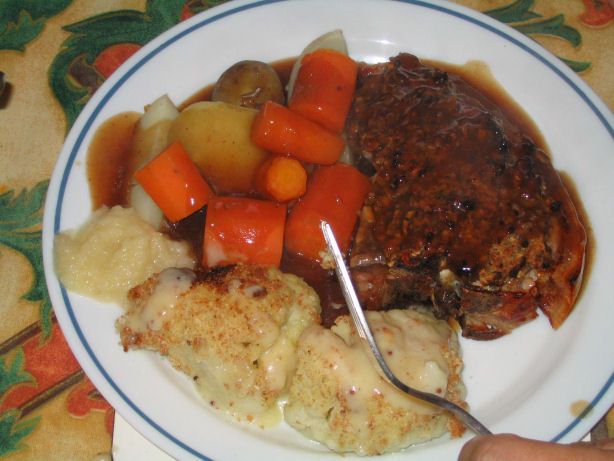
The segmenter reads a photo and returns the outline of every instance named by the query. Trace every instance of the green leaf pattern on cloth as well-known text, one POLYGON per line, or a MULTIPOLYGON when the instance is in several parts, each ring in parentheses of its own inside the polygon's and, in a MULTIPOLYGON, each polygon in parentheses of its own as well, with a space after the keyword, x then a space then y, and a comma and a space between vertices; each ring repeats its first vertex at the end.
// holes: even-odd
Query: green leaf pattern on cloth
POLYGON ((22 52, 25 50, 25 46, 38 36, 44 27, 45 20, 50 17, 54 16, 63 11, 73 0, 0 0, 0 49, 14 50, 22 52))
POLYGON ((18 251, 26 257, 32 266, 34 277, 31 288, 20 298, 27 301, 39 303, 39 318, 44 337, 48 335, 51 330, 51 319, 52 313, 51 304, 46 287, 43 266, 41 247, 41 234, 40 226, 42 219, 45 196, 49 181, 45 180, 40 182, 29 191, 23 190, 17 195, 11 190, 0 195, 0 244, 18 251))
POLYGON ((0 358, 0 394, 4 394, 10 387, 16 384, 35 381, 34 377, 31 374, 24 370, 25 360, 25 355, 22 348, 18 347, 14 355, 12 362, 8 364, 8 354, 0 358))
MULTIPOLYGON (((570 26, 565 24, 565 18, 563 14, 556 15, 550 18, 542 19, 542 15, 530 10, 534 6, 535 0, 517 0, 502 7, 486 11, 484 13, 499 21, 507 24, 519 31, 528 36, 535 35, 548 35, 557 37, 565 40, 575 47, 581 45, 582 37, 578 30, 570 26)), ((581 72, 587 70, 590 66, 591 62, 577 61, 561 58, 574 72, 581 72)))
POLYGON ((93 65, 96 58, 103 50, 113 45, 125 43, 144 45, 169 28, 179 22, 185 0, 148 0, 145 12, 129 10, 114 11, 94 16, 63 28, 71 34, 63 44, 63 48, 53 61, 49 75, 49 82, 54 94, 61 104, 65 112, 67 120, 67 130, 71 127, 83 107, 104 79, 93 65))
POLYGON ((4 456, 27 447, 27 445, 22 442, 36 427, 41 418, 39 416, 25 420, 20 420, 20 412, 16 409, 11 409, 4 412, 0 415, 0 456, 4 456))
MULTIPOLYGON (((0 457, 24 448, 25 446, 21 441, 31 433, 36 427, 40 418, 38 417, 25 420, 20 419, 21 415, 19 409, 9 409, 0 414, 0 457)), ((32 375, 24 370, 25 360, 25 355, 22 348, 18 347, 14 354, 13 361, 9 363, 6 355, 0 358, 0 395, 5 393, 8 389, 17 384, 28 382, 34 383, 35 379, 32 375)))
MULTIPOLYGON (((125 10, 109 11, 63 27, 69 34, 49 68, 48 79, 52 92, 61 105, 66 116, 66 130, 70 128, 86 103, 105 78, 95 66, 95 60, 102 52, 113 45, 130 44, 142 46, 186 17, 186 10, 192 15, 228 0, 146 0, 145 11, 125 10)), ((39 316, 43 337, 49 336, 52 326, 52 308, 45 284, 42 260, 40 227, 45 196, 49 181, 42 181, 29 190, 23 190, 16 195, 13 190, 0 194, 0 253, 3 245, 23 254, 31 264, 34 276, 32 284, 21 299, 39 304, 39 316)), ((0 0, 0 50, 25 51, 26 46, 39 36, 47 19, 60 13, 71 4, 73 0, 0 0)), ((543 34, 559 37, 578 47, 583 39, 578 31, 566 24, 563 14, 547 18, 532 10, 535 0, 516 0, 502 7, 485 11, 487 15, 511 26, 529 36, 543 34)), ((0 457, 24 448, 23 440, 37 427, 40 417, 21 420, 20 409, 12 408, 0 413, 0 457)), ((19 345, 0 359, 0 397, 14 384, 36 381, 24 368, 26 359, 23 351, 19 345)), ((577 73, 590 67, 590 62, 573 61, 562 58, 577 73)))

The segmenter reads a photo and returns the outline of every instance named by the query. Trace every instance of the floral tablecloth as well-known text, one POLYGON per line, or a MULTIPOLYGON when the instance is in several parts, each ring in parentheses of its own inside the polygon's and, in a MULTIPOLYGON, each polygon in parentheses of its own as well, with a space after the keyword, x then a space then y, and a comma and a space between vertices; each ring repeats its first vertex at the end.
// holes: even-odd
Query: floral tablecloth
MULTIPOLYGON (((0 452, 0 458, 8 460, 92 460, 102 454, 110 454, 113 442, 114 410, 95 389, 73 356, 56 322, 46 289, 41 256, 41 223, 46 187, 65 135, 88 99, 108 76, 128 57, 157 35, 179 22, 227 0, 0 0, 0 71, 5 72, 6 88, 0 98, 0 452)), ((525 33, 559 56, 599 94, 610 108, 614 110, 614 10, 607 0, 456 0, 461 4, 485 13, 525 33)), ((595 435, 613 434, 614 426, 605 419, 595 430, 595 435)))

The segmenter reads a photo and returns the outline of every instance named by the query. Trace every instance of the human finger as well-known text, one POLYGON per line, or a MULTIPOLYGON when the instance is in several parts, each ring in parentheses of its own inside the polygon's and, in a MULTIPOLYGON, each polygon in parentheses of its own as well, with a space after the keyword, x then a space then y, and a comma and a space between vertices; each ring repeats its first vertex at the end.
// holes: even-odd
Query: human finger
POLYGON ((475 437, 465 444, 459 456, 458 461, 549 461, 553 460, 564 461, 614 461, 614 451, 587 444, 559 444, 522 438, 511 434, 499 434, 475 437))

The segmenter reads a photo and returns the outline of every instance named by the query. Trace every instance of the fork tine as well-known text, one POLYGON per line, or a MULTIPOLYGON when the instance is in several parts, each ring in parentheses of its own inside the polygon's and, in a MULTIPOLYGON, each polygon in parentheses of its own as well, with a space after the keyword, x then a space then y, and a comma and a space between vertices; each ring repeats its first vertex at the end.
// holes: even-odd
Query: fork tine
POLYGON ((464 425, 478 434, 491 434, 489 430, 474 417, 461 407, 439 396, 413 388, 405 384, 395 376, 386 363, 378 347, 367 321, 359 301, 342 254, 340 250, 330 224, 322 220, 321 228, 329 250, 335 261, 335 270, 354 323, 359 336, 367 342, 375 360, 389 382, 405 393, 419 399, 440 407, 455 415, 464 425))

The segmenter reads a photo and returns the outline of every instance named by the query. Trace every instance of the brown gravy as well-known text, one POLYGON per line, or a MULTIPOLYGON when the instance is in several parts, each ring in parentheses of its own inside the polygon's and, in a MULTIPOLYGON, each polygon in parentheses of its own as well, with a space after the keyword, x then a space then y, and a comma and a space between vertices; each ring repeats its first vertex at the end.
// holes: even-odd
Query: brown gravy
MULTIPOLYGON (((97 131, 89 149, 87 163, 88 178, 94 209, 101 206, 126 205, 131 161, 131 139, 135 124, 139 120, 140 114, 132 112, 119 114, 104 122, 97 131)), ((534 123, 523 110, 495 80, 485 63, 473 61, 460 66, 436 62, 430 64, 452 73, 456 73, 482 92, 494 103, 502 109, 506 116, 531 137, 538 146, 547 151, 544 140, 534 123)), ((347 307, 333 271, 322 270, 319 265, 285 253, 280 266, 283 271, 295 274, 305 279, 319 294, 322 304, 322 316, 324 325, 330 326, 336 317, 347 312, 347 307)), ((166 223, 163 230, 174 238, 188 240, 191 245, 197 260, 201 261, 204 222, 206 214, 204 209, 175 224, 166 223)), ((296 58, 289 58, 272 63, 285 87, 296 58)), ((213 83, 198 91, 177 107, 181 110, 195 102, 210 100, 213 83)), ((581 203, 575 193, 575 187, 570 182, 569 177, 564 175, 565 182, 577 206, 581 203)), ((591 260, 591 251, 587 251, 587 260, 591 260)), ((592 238, 589 237, 590 248, 592 249, 592 238)), ((582 222, 587 223, 585 213, 582 222)), ((582 213, 581 206, 577 212, 582 213)))
POLYGON ((462 65, 454 65, 437 61, 433 61, 423 60, 423 62, 443 70, 460 76, 464 80, 472 86, 477 89, 498 107, 508 119, 512 121, 516 127, 529 136, 538 147, 547 152, 548 152, 547 146, 541 133, 534 122, 523 109, 509 94, 505 89, 494 77, 488 65, 481 61, 469 61, 462 65))
MULTIPOLYGON (((523 132, 528 134, 539 148, 551 156, 546 142, 535 123, 518 103, 514 100, 500 83, 495 79, 486 63, 479 61, 470 61, 462 65, 454 65, 437 61, 428 61, 423 61, 441 69, 458 75, 485 95, 499 107, 507 118, 513 121, 523 132)), ((567 172, 558 171, 560 177, 575 206, 580 221, 584 226, 587 236, 584 271, 583 279, 586 279, 591 271, 594 259, 595 245, 594 237, 588 216, 584 208, 575 184, 567 172)), ((583 284, 578 295, 576 302, 578 302, 586 285, 583 284)))
POLYGON ((129 181, 130 147, 135 124, 139 119, 141 114, 134 112, 128 112, 115 115, 101 125, 96 132, 90 145, 87 160, 87 177, 89 184, 93 211, 104 205, 111 207, 115 205, 126 205, 129 181))
MULTIPOLYGON (((424 61, 430 64, 448 72, 454 73, 460 76, 474 87, 477 88, 499 107, 508 119, 513 121, 523 132, 528 134, 539 148, 551 156, 550 151, 541 133, 535 123, 524 110, 507 92, 503 86, 495 79, 486 63, 479 61, 472 61, 460 66, 434 61, 430 62, 424 61)), ((584 227, 587 235, 587 239, 583 277, 585 281, 591 271, 594 259, 595 247, 594 237, 588 216, 584 208, 575 184, 567 172, 558 171, 562 181, 574 204, 580 220, 584 227)), ((586 284, 582 284, 576 302, 577 303, 581 297, 586 284)))

